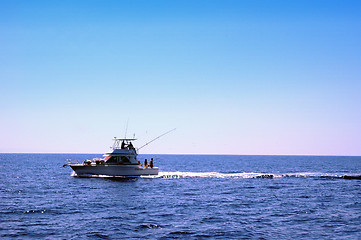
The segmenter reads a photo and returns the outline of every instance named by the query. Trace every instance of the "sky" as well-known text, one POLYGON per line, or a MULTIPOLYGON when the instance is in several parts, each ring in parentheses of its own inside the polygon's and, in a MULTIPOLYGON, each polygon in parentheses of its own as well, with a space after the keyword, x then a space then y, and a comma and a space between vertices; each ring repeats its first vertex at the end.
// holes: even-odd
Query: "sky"
POLYGON ((284 1, 253 0, 235 1, 230 0, 188 1, 147 1, 131 0, 127 1, 103 0, 91 1, 19 1, 0 1, 0 153, 103 153, 109 150, 113 137, 136 137, 135 146, 140 146, 172 128, 178 129, 142 149, 140 153, 176 154, 329 155, 361 155, 361 1, 306 0, 284 1))

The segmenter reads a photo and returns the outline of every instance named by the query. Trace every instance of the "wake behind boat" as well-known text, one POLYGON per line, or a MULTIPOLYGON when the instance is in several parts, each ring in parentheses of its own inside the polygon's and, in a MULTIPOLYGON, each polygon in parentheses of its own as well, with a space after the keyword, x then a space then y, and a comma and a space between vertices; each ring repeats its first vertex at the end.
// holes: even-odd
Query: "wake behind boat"
POLYGON ((149 166, 146 162, 143 166, 137 159, 137 151, 131 142, 137 139, 121 138, 114 138, 114 143, 112 148, 112 152, 106 153, 103 159, 97 158, 90 160, 86 160, 82 163, 71 163, 63 165, 65 166, 69 166, 73 169, 77 176, 82 177, 95 176, 118 177, 126 177, 141 176, 158 175, 159 168, 153 166, 153 160, 151 160, 149 166))

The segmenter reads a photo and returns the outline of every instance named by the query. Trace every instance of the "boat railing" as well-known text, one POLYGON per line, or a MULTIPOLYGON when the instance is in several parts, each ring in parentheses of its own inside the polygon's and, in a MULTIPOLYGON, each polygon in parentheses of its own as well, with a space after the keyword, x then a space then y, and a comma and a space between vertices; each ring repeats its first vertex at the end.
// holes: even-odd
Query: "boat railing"
POLYGON ((65 160, 69 163, 63 165, 63 167, 68 166, 72 164, 81 164, 85 161, 82 160, 82 161, 75 159, 77 160, 71 159, 67 159, 65 160))

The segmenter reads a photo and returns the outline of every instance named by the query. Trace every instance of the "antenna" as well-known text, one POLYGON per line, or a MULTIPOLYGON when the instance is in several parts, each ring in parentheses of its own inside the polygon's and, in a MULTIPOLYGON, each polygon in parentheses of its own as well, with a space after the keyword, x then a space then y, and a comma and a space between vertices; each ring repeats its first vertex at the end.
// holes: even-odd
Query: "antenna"
POLYGON ((129 118, 127 120, 125 132, 125 137, 124 138, 126 139, 127 132, 128 128, 129 118))
POLYGON ((175 128, 171 130, 170 130, 165 133, 164 133, 150 141, 145 144, 137 149, 138 152, 141 148, 142 148, 153 142, 163 136, 177 129, 175 128))

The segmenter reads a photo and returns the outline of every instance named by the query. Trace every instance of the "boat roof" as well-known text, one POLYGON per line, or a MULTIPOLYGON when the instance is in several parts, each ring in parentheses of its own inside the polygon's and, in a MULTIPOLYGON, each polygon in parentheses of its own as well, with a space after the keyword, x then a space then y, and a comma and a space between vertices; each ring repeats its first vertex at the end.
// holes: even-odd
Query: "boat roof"
POLYGON ((134 141, 138 139, 132 138, 116 138, 115 136, 114 140, 121 141, 134 141))

